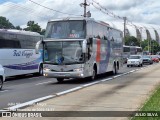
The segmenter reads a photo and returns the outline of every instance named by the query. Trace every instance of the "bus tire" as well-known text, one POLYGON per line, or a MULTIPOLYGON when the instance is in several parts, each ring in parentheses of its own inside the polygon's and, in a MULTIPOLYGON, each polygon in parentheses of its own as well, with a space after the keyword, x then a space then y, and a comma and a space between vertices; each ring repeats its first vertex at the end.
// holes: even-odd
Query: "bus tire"
POLYGON ((3 85, 3 80, 1 76, 0 78, 0 91, 2 89, 3 85))
POLYGON ((112 74, 115 75, 117 74, 117 70, 116 63, 114 63, 112 74))
POLYGON ((93 68, 92 76, 89 77, 89 80, 94 80, 96 78, 97 74, 97 68, 95 64, 93 68))
POLYGON ((42 76, 43 74, 43 69, 42 64, 40 64, 39 69, 39 75, 42 76))
POLYGON ((64 80, 64 78, 57 78, 58 83, 62 83, 64 80))

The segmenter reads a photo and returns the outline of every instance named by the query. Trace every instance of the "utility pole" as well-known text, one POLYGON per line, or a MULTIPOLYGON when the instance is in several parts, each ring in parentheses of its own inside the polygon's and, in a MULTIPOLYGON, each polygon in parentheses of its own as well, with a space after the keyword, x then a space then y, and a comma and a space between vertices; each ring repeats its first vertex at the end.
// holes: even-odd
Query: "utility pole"
POLYGON ((86 0, 84 0, 84 17, 86 17, 86 7, 87 5, 86 0))
POLYGON ((124 23, 124 34, 123 45, 125 45, 125 41, 126 31, 126 23, 127 17, 123 17, 124 23))
POLYGON ((141 48, 142 36, 142 31, 143 27, 140 27, 140 35, 141 33, 140 42, 140 46, 141 48))
MULTIPOLYGON (((83 16, 86 17, 87 17, 87 13, 86 10, 87 6, 89 6, 86 1, 87 0, 84 0, 84 3, 81 3, 80 6, 83 7, 84 7, 84 12, 83 16)), ((89 14, 91 17, 90 13, 89 11, 89 14)))

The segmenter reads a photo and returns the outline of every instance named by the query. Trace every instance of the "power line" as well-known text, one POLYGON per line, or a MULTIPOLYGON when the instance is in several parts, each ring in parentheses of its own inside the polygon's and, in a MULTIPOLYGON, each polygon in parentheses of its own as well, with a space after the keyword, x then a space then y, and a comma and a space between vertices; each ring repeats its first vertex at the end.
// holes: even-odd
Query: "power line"
POLYGON ((32 16, 32 18, 39 18, 46 19, 46 17, 49 18, 53 17, 52 16, 47 14, 47 15, 41 12, 41 14, 34 13, 36 12, 32 9, 30 9, 28 8, 23 6, 23 7, 18 5, 14 3, 9 3, 4 5, 2 5, 7 7, 10 8, 15 11, 19 11, 24 13, 28 13, 26 14, 32 16))
POLYGON ((93 2, 88 1, 92 6, 93 4, 93 8, 94 6, 95 8, 100 10, 102 12, 106 14, 111 17, 112 17, 123 20, 123 17, 121 17, 115 14, 104 7, 99 3, 94 0, 91 1, 93 2), (96 7, 97 5, 99 7, 96 7))
POLYGON ((63 14, 72 15, 77 16, 81 16, 83 15, 79 15, 67 13, 56 10, 53 9, 40 4, 31 0, 28 0, 31 2, 37 5, 52 11, 57 12, 63 14))
MULTIPOLYGON (((123 17, 121 17, 115 14, 106 8, 104 7, 99 3, 94 0, 91 1, 93 2, 91 2, 88 0, 87 0, 91 5, 103 13, 109 16, 115 18, 124 20, 123 19, 123 17)), ((136 28, 141 29, 152 29, 156 30, 158 29, 148 27, 144 27, 133 24, 133 22, 128 20, 127 18, 127 23, 126 24, 130 26, 135 27, 136 25, 136 28)))

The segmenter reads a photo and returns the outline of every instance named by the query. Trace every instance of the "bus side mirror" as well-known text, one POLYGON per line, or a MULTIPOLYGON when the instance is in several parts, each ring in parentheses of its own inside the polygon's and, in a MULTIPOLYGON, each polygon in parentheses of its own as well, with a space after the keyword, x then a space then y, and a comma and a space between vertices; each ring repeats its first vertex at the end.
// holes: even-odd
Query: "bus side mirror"
POLYGON ((82 46, 82 52, 85 53, 87 52, 87 42, 88 41, 84 40, 82 46))
POLYGON ((43 41, 38 41, 36 44, 35 49, 35 53, 38 54, 39 54, 39 47, 42 42, 43 41))

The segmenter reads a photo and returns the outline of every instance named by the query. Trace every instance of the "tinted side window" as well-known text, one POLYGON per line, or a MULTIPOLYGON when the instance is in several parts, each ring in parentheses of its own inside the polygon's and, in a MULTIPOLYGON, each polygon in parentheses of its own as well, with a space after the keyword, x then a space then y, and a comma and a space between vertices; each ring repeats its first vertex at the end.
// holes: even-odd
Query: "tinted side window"
POLYGON ((8 40, 0 39, 0 48, 21 48, 20 42, 17 40, 8 40))

